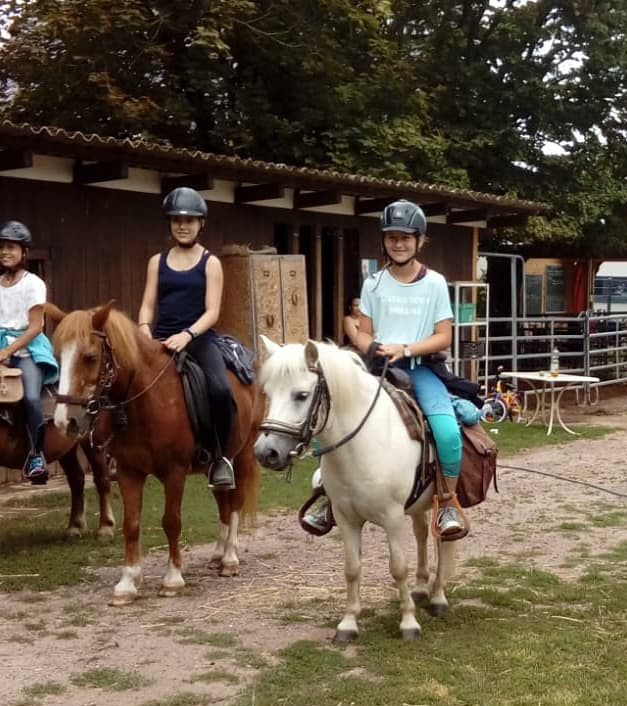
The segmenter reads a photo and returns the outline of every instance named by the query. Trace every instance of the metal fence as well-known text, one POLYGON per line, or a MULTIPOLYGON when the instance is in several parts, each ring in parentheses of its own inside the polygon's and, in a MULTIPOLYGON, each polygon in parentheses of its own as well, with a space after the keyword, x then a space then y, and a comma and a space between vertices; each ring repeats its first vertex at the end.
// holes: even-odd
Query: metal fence
POLYGON ((553 349, 558 348, 560 369, 570 373, 600 377, 600 382, 585 387, 585 400, 590 401, 590 388, 598 387, 627 381, 627 314, 606 314, 591 312, 583 312, 578 316, 550 317, 490 318, 487 323, 485 319, 457 324, 452 361, 453 368, 456 373, 478 381, 487 387, 495 376, 498 366, 514 371, 528 371, 549 370, 553 349))

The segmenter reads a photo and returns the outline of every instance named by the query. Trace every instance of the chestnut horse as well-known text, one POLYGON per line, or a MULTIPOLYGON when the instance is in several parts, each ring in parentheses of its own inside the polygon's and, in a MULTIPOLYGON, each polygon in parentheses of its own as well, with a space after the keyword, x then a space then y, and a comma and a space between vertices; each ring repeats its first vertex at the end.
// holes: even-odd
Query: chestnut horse
MULTIPOLYGON (((69 439, 58 431, 52 422, 47 422, 43 450, 47 462, 59 461, 67 480, 71 495, 71 507, 66 536, 70 537, 82 535, 86 531, 84 492, 84 472, 78 457, 78 446, 76 440, 69 439)), ((95 485, 99 496, 100 514, 98 536, 102 538, 109 538, 113 536, 115 522, 110 500, 111 486, 108 467, 104 454, 84 441, 81 445, 92 470, 95 485)), ((18 407, 14 413, 14 425, 0 418, 0 465, 11 468, 23 469, 30 450, 30 445, 23 411, 18 407)), ((66 314, 53 304, 46 302, 45 313, 53 321, 58 323, 66 314)))
MULTIPOLYGON (((104 408, 123 419, 110 442, 109 450, 117 464, 117 475, 124 506, 125 563, 120 580, 114 589, 111 605, 124 605, 136 599, 141 578, 140 521, 144 485, 148 474, 154 474, 164 485, 165 501, 162 526, 168 540, 169 560, 159 595, 170 596, 178 594, 185 584, 181 571, 179 540, 181 529, 181 505, 187 473, 201 470, 194 466, 195 439, 186 408, 182 382, 171 353, 155 340, 148 339, 126 315, 112 308, 110 303, 95 310, 71 312, 59 325, 54 336, 55 348, 60 360, 60 393, 54 420, 60 430, 69 433, 85 433, 92 419, 104 408)), ((252 449, 264 411, 264 399, 257 384, 244 385, 229 372, 230 381, 238 410, 238 421, 231 435, 228 454, 234 461, 236 489, 214 492, 219 508, 220 532, 211 561, 226 577, 239 572, 237 534, 240 519, 254 516, 261 474, 252 449)))

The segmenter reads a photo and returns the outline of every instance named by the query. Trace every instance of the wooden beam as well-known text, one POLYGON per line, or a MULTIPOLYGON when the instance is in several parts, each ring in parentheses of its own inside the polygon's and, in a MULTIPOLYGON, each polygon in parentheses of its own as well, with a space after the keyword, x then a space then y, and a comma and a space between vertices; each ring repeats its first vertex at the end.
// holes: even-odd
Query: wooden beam
POLYGON ((19 149, 7 149, 0 151, 0 171, 5 171, 19 169, 29 168, 33 166, 33 155, 31 151, 19 149))
POLYGON ((343 231, 339 231, 335 238, 335 271, 334 276, 335 314, 334 318, 335 340, 339 346, 343 344, 343 322, 345 310, 344 293, 344 247, 345 247, 343 231))
POLYGON ((128 164, 121 160, 112 160, 114 161, 87 163, 77 161, 74 165, 74 184, 82 185, 107 181, 128 179, 128 164))
POLYGON ((487 209, 468 209, 470 210, 450 211, 447 216, 447 224, 465 223, 481 221, 485 221, 487 218, 487 209))
POLYGON ((422 204, 421 207, 426 217, 447 215, 449 211, 449 207, 446 203, 442 202, 434 202, 430 203, 422 204))
POLYGON ((334 189, 328 189, 330 190, 307 192, 303 192, 297 189, 294 194, 294 208, 300 209, 339 204, 342 198, 340 192, 334 189))
POLYGON ((487 228, 512 227, 526 225, 528 221, 528 216, 523 214, 513 214, 515 215, 496 216, 492 217, 487 220, 487 228))
POLYGON ((314 334, 315 340, 322 340, 322 238, 321 227, 318 223, 312 227, 314 239, 314 334))
POLYGON ((276 182, 271 183, 248 185, 237 185, 234 192, 234 204, 242 204, 259 201, 278 199, 284 198, 285 192, 284 186, 280 183, 276 182))
POLYGON ((357 215, 380 212, 388 205, 394 201, 395 197, 367 198, 357 196, 355 200, 354 213, 357 215))
POLYGON ((181 176, 171 177, 164 176, 161 180, 161 191, 164 196, 169 193, 175 188, 186 187, 201 191, 211 190, 215 187, 213 179, 208 173, 204 173, 190 174, 181 176))

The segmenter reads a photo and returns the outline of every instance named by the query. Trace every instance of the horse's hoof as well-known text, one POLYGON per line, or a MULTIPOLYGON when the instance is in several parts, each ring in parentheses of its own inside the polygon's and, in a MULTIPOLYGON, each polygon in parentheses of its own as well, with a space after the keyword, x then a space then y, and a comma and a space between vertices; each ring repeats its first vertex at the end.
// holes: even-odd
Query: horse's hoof
POLYGON ((358 630, 337 630, 334 636, 333 641, 333 645, 344 645, 349 644, 353 642, 357 639, 358 635, 358 630))
POLYGON ((97 534, 97 539, 102 542, 107 542, 113 539, 115 531, 114 527, 107 526, 103 526, 98 529, 97 534))
POLYGON ((84 530, 82 528, 74 526, 69 526, 65 531, 65 539, 68 540, 78 539, 81 538, 84 530))
POLYGON ((445 617, 448 613, 448 605, 440 603, 432 603, 427 606, 426 610, 429 614, 434 617, 445 617))
POLYGON ((421 635, 421 631, 419 627, 414 628, 401 629, 402 640, 406 641, 413 641, 418 639, 421 635))
POLYGON ((158 597, 164 597, 168 598, 175 597, 179 596, 183 590, 184 586, 175 587, 177 586, 168 587, 162 586, 158 593, 158 597))
POLYGON ((239 565, 222 565, 222 566, 219 572, 219 577, 231 577, 239 575, 239 565))
POLYGON ((421 591, 415 590, 417 591, 412 591, 411 596, 413 600, 416 605, 424 608, 425 607, 429 606, 430 602, 430 597, 428 591, 421 591))
POLYGON ((133 593, 123 593, 119 594, 114 594, 110 601, 108 602, 108 606, 115 607, 119 607, 129 605, 133 603, 137 596, 137 594, 133 593))
POLYGON ((208 566, 210 569, 214 569, 218 570, 221 569, 222 565, 222 557, 215 557, 210 560, 208 566))

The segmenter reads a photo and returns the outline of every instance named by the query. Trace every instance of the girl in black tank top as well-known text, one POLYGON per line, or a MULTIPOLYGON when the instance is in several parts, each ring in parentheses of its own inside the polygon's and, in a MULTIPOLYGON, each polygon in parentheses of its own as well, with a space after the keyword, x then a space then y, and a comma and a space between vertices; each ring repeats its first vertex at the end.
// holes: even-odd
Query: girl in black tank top
POLYGON ((200 440, 215 460, 209 471, 210 486, 226 489, 234 488, 234 476, 231 462, 227 457, 231 430, 236 413, 236 409, 223 358, 217 345, 217 336, 213 328, 219 317, 223 286, 223 270, 218 258, 210 254, 197 240, 207 215, 207 206, 201 195, 192 189, 178 188, 167 195, 163 203, 164 211, 169 220, 169 229, 175 244, 169 250, 152 256, 149 261, 145 289, 139 313, 139 325, 143 335, 160 339, 168 350, 175 352, 188 351, 200 365, 206 375, 211 409, 220 411, 213 415, 216 430, 211 439, 200 440))

